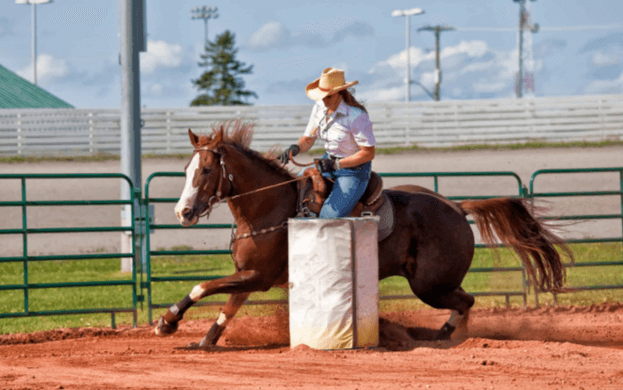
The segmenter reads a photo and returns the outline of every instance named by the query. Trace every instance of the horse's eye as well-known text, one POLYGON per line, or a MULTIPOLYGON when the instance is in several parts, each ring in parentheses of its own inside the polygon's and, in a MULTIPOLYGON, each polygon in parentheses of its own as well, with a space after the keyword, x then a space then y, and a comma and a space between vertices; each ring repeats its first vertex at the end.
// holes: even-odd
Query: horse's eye
POLYGON ((203 173, 205 174, 209 174, 211 171, 212 170, 208 167, 204 167, 203 169, 203 173))

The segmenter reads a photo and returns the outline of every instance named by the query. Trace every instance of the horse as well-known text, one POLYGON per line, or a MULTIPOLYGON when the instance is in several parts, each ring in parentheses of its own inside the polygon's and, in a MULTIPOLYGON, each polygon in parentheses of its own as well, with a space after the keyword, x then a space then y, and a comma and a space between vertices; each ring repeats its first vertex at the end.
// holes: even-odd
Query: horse
MULTIPOLYGON (((251 293, 283 285, 288 282, 288 247, 287 220, 296 216, 298 200, 297 177, 279 162, 274 151, 265 155, 250 149, 254 125, 237 121, 214 125, 210 135, 197 135, 189 129, 188 133, 193 149, 192 157, 184 169, 186 177, 181 197, 175 207, 175 213, 182 226, 195 225, 200 217, 209 217, 214 205, 226 200, 237 225, 236 235, 232 237, 232 257, 235 263, 235 274, 198 284, 181 300, 172 306, 159 319, 155 329, 156 335, 163 336, 174 334, 184 314, 194 303, 212 294, 231 294, 223 309, 205 336, 196 347, 207 348, 215 346, 225 328, 251 293)), ((414 185, 402 185, 383 190, 395 208, 395 223, 393 233, 378 243, 379 280, 395 275, 406 278, 412 291, 420 300, 434 308, 450 310, 450 317, 436 333, 437 340, 449 339, 458 325, 467 320, 469 311, 476 300, 460 287, 473 259, 475 239, 466 216, 470 214, 481 233, 483 242, 490 246, 496 246, 496 237, 505 245, 514 249, 523 263, 533 284, 542 291, 560 290, 563 286, 566 274, 556 245, 572 256, 564 241, 553 233, 531 213, 525 199, 499 198, 454 202, 433 191, 414 185)))

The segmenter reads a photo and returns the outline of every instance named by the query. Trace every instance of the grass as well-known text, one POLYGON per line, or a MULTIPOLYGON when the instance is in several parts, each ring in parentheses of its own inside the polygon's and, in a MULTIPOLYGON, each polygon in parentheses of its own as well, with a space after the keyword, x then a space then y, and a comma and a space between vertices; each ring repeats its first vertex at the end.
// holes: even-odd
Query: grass
MULTIPOLYGON (((417 145, 402 147, 379 147, 375 150, 377 154, 396 154, 420 152, 433 151, 448 151, 499 150, 533 149, 550 148, 571 148, 604 147, 619 146, 623 145, 623 141, 619 140, 605 140, 593 142, 585 141, 563 142, 554 142, 532 141, 523 143, 507 144, 476 144, 462 145, 447 147, 421 147, 417 145)), ((94 162, 114 160, 120 160, 119 156, 104 154, 89 156, 63 157, 61 156, 48 156, 26 157, 22 156, 0 157, 0 163, 8 164, 21 163, 34 163, 51 161, 62 162, 94 162)), ((167 158, 188 159, 191 154, 171 154, 167 155, 147 154, 143 154, 142 159, 162 159, 167 158)), ((315 149, 308 152, 309 154, 316 155, 324 153, 324 149, 315 149)))
MULTIPOLYGON (((29 290, 29 310, 34 311, 126 307, 132 307, 132 286, 105 286, 40 289, 29 290)), ((120 259, 97 259, 93 260, 31 262, 28 266, 29 283, 59 283, 93 281, 132 281, 131 275, 120 273, 120 259)), ((602 263, 621 261, 623 249, 621 243, 572 244, 577 263, 593 262, 597 266, 569 268, 567 286, 572 287, 592 285, 623 285, 623 265, 598 265, 602 263)), ((201 256, 180 256, 157 257, 152 260, 152 277, 208 276, 228 275, 234 272, 233 262, 227 255, 201 256)), ((27 332, 70 327, 111 327, 111 314, 74 314, 19 318, 0 318, 0 334, 27 332)), ((462 286, 470 293, 497 291, 522 291, 521 271, 506 272, 469 272, 462 286)), ((558 304, 582 306, 607 302, 623 302, 623 289, 610 289, 559 294, 557 298, 558 304)), ((188 294, 197 281, 152 282, 152 301, 157 304, 172 304, 188 294)), ((506 249, 495 252, 489 249, 477 249, 472 268, 487 267, 517 267, 519 263, 514 254, 506 249)), ((0 290, 0 313, 15 313, 24 312, 24 295, 22 290, 0 290)), ((19 263, 0 263, 0 285, 23 284, 23 265, 19 263)), ((393 277, 381 281, 379 285, 380 295, 412 295, 404 278, 393 277)), ((380 307, 381 311, 411 310, 429 307, 416 299, 381 300, 380 307)), ((277 305, 244 305, 238 316, 251 316, 272 315, 280 309, 277 305)), ((219 306, 207 306, 190 309, 185 319, 214 318, 218 315, 219 306)), ((476 308, 504 307, 507 302, 505 296, 476 296, 476 308)), ((250 300, 287 300, 287 290, 274 288, 267 292, 251 294, 250 300)), ((116 324, 132 325, 132 313, 117 313, 116 324)), ((145 304, 139 304, 138 324, 145 324, 149 321, 145 304)), ((539 294, 539 303, 544 304, 553 304, 553 294, 539 294)), ((523 297, 509 297, 510 304, 514 307, 523 307, 523 297)), ((201 302, 225 301, 227 297, 223 294, 207 298, 201 302)), ((528 306, 535 306, 534 293, 528 293, 528 306)), ((167 309, 155 309, 153 314, 156 318, 167 309)))

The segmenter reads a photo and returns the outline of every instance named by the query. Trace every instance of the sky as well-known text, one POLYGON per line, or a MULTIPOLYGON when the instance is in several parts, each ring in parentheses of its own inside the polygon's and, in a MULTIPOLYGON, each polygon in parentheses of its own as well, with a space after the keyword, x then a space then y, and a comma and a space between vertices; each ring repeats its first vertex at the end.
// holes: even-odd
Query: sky
MULTIPOLYGON (((411 86, 411 101, 431 101, 428 91, 434 90, 435 37, 431 31, 417 31, 424 26, 444 25, 457 29, 441 33, 441 100, 510 98, 515 95, 515 77, 518 67, 518 40, 519 4, 511 0, 381 1, 340 0, 303 2, 288 0, 209 0, 203 3, 196 0, 146 0, 148 51, 141 54, 141 106, 150 108, 187 106, 200 93, 192 83, 205 69, 198 66, 203 49, 204 25, 203 20, 191 20, 191 8, 204 5, 218 7, 218 18, 208 21, 208 38, 212 40, 227 29, 235 34, 238 60, 253 66, 252 74, 243 76, 245 88, 259 95, 248 102, 257 105, 314 104, 305 94, 305 86, 319 77, 325 67, 336 67, 345 71, 347 81, 358 80, 354 95, 363 102, 405 101, 406 44, 405 17, 391 17, 392 11, 421 8, 425 14, 410 16, 410 78, 416 82, 411 86), (493 29, 512 28, 507 31, 493 29)), ((530 3, 532 23, 539 23, 540 31, 532 34, 534 97, 623 93, 623 0, 538 0, 530 3)), ((78 108, 119 108, 121 99, 121 70, 119 62, 119 0, 54 0, 50 3, 37 6, 37 61, 38 85, 78 108)), ((15 4, 15 0, 2 0, 0 4, 0 64, 28 80, 32 79, 31 32, 31 5, 15 4)))

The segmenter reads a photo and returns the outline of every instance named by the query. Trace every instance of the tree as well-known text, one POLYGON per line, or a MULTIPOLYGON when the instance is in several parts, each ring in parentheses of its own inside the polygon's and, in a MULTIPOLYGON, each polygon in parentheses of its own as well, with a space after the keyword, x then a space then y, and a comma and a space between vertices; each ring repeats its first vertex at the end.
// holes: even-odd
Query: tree
POLYGON ((245 83, 241 76, 252 73, 253 65, 248 66, 243 62, 237 61, 236 56, 238 51, 235 47, 235 35, 228 30, 216 37, 215 42, 209 42, 206 46, 206 53, 201 55, 203 62, 199 62, 199 66, 209 68, 198 79, 192 80, 194 85, 201 91, 206 91, 191 102, 191 106, 210 105, 250 105, 247 101, 250 97, 258 98, 255 92, 244 89, 245 83))

